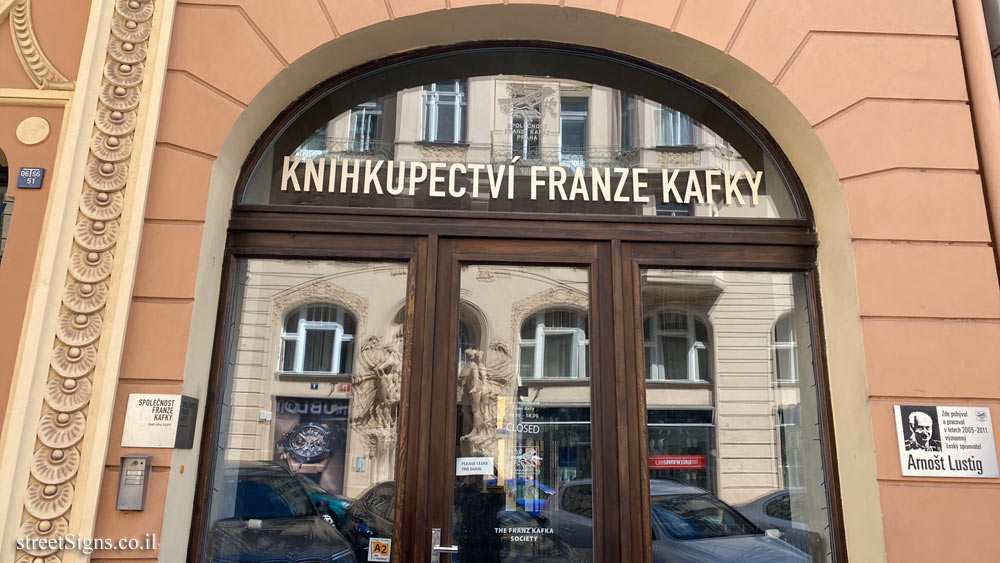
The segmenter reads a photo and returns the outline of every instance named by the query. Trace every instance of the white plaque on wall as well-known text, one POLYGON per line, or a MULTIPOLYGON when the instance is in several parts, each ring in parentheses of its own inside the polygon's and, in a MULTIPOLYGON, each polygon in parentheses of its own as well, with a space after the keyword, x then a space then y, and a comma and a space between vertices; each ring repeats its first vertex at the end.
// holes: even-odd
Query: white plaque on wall
POLYGON ((193 434, 197 403, 197 399, 177 394, 129 394, 121 446, 139 448, 192 448, 193 434))
POLYGON ((1000 477, 998 466, 990 408, 978 406, 928 406, 894 405, 895 417, 901 466, 903 476, 990 478, 1000 477))

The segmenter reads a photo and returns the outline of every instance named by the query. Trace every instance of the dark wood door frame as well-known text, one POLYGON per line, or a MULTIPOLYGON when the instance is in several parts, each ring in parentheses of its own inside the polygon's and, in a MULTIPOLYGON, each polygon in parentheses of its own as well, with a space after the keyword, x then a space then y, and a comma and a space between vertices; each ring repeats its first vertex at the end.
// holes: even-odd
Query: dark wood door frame
MULTIPOLYGON (((439 252, 438 285, 435 330, 435 355, 433 391, 437 404, 432 413, 431 428, 440 429, 441 438, 431 445, 432 477, 424 486, 439 493, 428 514, 428 527, 442 527, 444 541, 450 541, 454 485, 456 405, 458 360, 453 350, 458 334, 460 275, 465 264, 514 265, 578 266, 587 268, 590 293, 591 431, 595 490, 594 507, 594 552, 601 561, 628 560, 620 558, 618 488, 616 473, 617 453, 609 444, 616 444, 619 428, 615 421, 612 311, 611 300, 599 298, 611 294, 610 243, 603 242, 546 241, 542 242, 505 239, 464 239, 442 238, 439 252)), ((417 552, 413 561, 422 560, 417 552)))
MULTIPOLYGON (((429 551, 428 521, 441 517, 440 487, 451 482, 428 469, 451 454, 452 436, 445 435, 447 447, 430 431, 431 423, 448 426, 453 404, 435 414, 432 408, 443 392, 453 403, 455 389, 447 384, 457 371, 440 357, 457 364, 451 351, 437 350, 417 335, 446 331, 441 341, 452 341, 457 329, 457 309, 452 309, 455 264, 452 251, 471 259, 496 257, 518 247, 512 239, 521 239, 524 259, 555 260, 543 249, 573 241, 590 244, 598 251, 580 264, 608 264, 592 268, 593 291, 599 286, 611 299, 600 300, 592 290, 592 315, 613 319, 600 327, 612 350, 604 352, 594 370, 614 377, 593 378, 592 395, 599 385, 601 398, 592 403, 593 418, 601 424, 604 456, 599 464, 605 493, 598 499, 602 533, 596 540, 599 561, 651 561, 648 474, 644 463, 628 463, 646 456, 645 394, 642 353, 638 265, 700 269, 783 271, 805 272, 810 278, 810 305, 829 488, 837 561, 846 560, 837 476, 816 267, 817 236, 806 191, 776 142, 748 113, 723 95, 676 73, 618 53, 543 42, 480 42, 437 47, 367 63, 320 84, 286 109, 255 144, 238 178, 223 265, 222 284, 202 436, 196 499, 208 499, 218 437, 219 411, 238 293, 238 266, 245 258, 406 260, 409 264, 406 334, 409 338, 404 367, 396 479, 399 486, 393 560, 424 561, 429 551), (801 219, 752 219, 643 217, 454 211, 325 208, 243 204, 243 193, 250 186, 256 164, 295 116, 332 88, 397 62, 469 49, 511 47, 568 50, 621 61, 690 87, 732 114, 774 159, 800 209, 801 219), (459 237, 477 238, 478 243, 466 242, 459 237)), ((200 560, 206 532, 208 507, 198 502, 194 509, 188 560, 200 560)))
MULTIPOLYGON (((645 267, 760 271, 765 272, 797 272, 807 276, 807 297, 812 347, 813 361, 816 371, 818 416, 821 427, 823 460, 831 527, 832 553, 835 561, 847 561, 846 543, 844 539, 838 464, 829 391, 830 386, 826 364, 822 311, 819 302, 819 285, 815 262, 815 249, 791 246, 776 246, 749 252, 725 245, 657 244, 642 242, 628 242, 618 245, 616 240, 616 266, 620 266, 620 290, 616 290, 616 298, 623 296, 624 323, 632 322, 624 330, 624 344, 616 348, 623 353, 623 371, 619 385, 625 388, 621 393, 626 399, 630 412, 639 413, 638 417, 627 416, 626 426, 629 430, 629 450, 635 459, 648 459, 648 428, 645 422, 646 404, 646 384, 643 364, 645 351, 642 322, 641 270, 645 267)), ((628 539, 642 555, 641 561, 652 562, 652 554, 649 487, 649 473, 643 465, 634 463, 628 481, 633 487, 631 501, 643 519, 638 531, 633 530, 628 539)))
MULTIPOLYGON (((426 353, 416 336, 415 321, 428 311, 427 288, 433 286, 433 279, 429 275, 432 248, 427 237, 413 237, 366 235, 302 235, 257 231, 231 231, 222 266, 222 291, 220 296, 209 383, 207 387, 201 438, 201 450, 195 494, 188 554, 188 561, 202 561, 206 554, 206 543, 212 483, 217 461, 215 456, 220 440, 220 412, 226 390, 227 367, 234 349, 238 307, 241 300, 240 269, 247 259, 355 260, 405 262, 408 267, 405 332, 406 343, 401 380, 401 393, 396 470, 397 481, 419 479, 422 459, 410 460, 405 453, 411 449, 421 453, 421 448, 410 448, 409 443, 422 437, 417 431, 422 425, 419 420, 412 421, 420 412, 411 405, 420 404, 422 384, 414 381, 414 363, 426 353)), ((400 533, 398 542, 394 542, 394 552, 415 539, 408 534, 414 527, 400 518, 411 511, 397 510, 394 523, 400 533)), ((417 506, 424 502, 419 496, 421 487, 400 487, 397 506, 417 506)))
MULTIPOLYGON (((207 500, 219 437, 219 409, 238 293, 236 285, 240 261, 246 258, 404 260, 409 264, 406 337, 396 478, 398 491, 393 558, 406 561, 426 561, 430 548, 428 528, 441 526, 448 537, 454 474, 437 469, 454 463, 455 385, 457 361, 452 344, 457 340, 458 278, 461 263, 572 264, 590 267, 591 292, 592 346, 592 428, 595 456, 595 560, 652 562, 647 470, 635 459, 645 459, 647 449, 639 292, 639 265, 696 269, 788 271, 810 274, 810 304, 817 355, 820 407, 837 561, 846 560, 837 474, 815 271, 817 239, 815 231, 800 222, 714 225, 699 221, 634 222, 570 220, 549 221, 505 218, 423 217, 391 212, 338 213, 236 209, 233 214, 223 267, 222 289, 204 423, 196 498, 207 500)), ((204 554, 208 506, 195 504, 189 558, 198 561, 204 554)))

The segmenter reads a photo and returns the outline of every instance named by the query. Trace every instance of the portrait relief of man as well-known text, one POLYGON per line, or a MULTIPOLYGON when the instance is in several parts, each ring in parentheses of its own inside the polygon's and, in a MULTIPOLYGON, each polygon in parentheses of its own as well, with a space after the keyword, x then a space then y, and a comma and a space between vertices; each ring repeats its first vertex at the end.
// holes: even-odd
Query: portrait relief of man
POLYGON ((932 451, 942 451, 941 445, 939 440, 933 439, 935 432, 936 421, 932 416, 925 412, 919 411, 912 411, 907 417, 909 432, 909 436, 904 444, 907 451, 915 450, 932 451))

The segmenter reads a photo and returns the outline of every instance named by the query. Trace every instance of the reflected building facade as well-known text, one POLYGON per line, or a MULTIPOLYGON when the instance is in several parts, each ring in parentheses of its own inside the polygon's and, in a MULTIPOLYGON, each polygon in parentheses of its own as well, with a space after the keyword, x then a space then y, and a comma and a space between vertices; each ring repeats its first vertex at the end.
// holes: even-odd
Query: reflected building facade
MULTIPOLYGON (((548 77, 494 75, 474 77, 408 88, 354 106, 311 133, 300 145, 281 148, 260 163, 255 181, 261 184, 246 201, 255 202, 482 211, 527 211, 535 213, 590 213, 620 215, 732 218, 781 218, 799 216, 771 159, 755 155, 752 163, 729 142, 695 117, 650 99, 601 85, 548 77), (462 164, 464 175, 478 165, 483 169, 477 176, 482 196, 434 201, 426 191, 373 201, 366 191, 362 197, 311 193, 269 194, 270 183, 288 172, 287 154, 294 159, 312 159, 308 166, 340 163, 327 172, 333 188, 351 164, 382 161, 386 166, 412 162, 462 164), (565 189, 532 197, 532 207, 490 200, 487 168, 511 166, 518 194, 526 193, 533 167, 545 168, 542 174, 551 174, 551 167, 561 167, 565 189), (615 192, 617 181, 637 168, 649 174, 645 194, 649 202, 621 205, 621 192, 615 192), (599 201, 592 183, 605 178, 615 202, 599 201), (757 203, 751 203, 746 183, 751 179, 762 183, 757 203), (577 169, 586 190, 571 192, 577 169), (664 191, 664 169, 677 188, 664 191), (726 192, 730 176, 743 189, 726 192), (778 183, 768 190, 768 182, 778 183)), ((306 168, 293 160, 296 173, 305 185, 306 168)))
MULTIPOLYGON (((340 263, 252 260, 248 262, 232 383, 225 460, 278 460, 332 492, 352 497, 393 476, 404 336, 406 265, 391 263, 340 263), (294 436, 313 424, 327 425, 321 459, 309 459, 307 444, 294 436)), ((823 474, 809 475, 800 458, 820 455, 808 445, 817 441, 816 421, 803 420, 800 387, 814 385, 806 309, 797 301, 794 275, 707 271, 647 270, 642 275, 643 337, 651 478, 678 480, 713 492, 734 505, 775 489, 801 486, 823 474)), ((588 275, 585 269, 492 265, 475 265, 463 272, 461 311, 457 326, 459 457, 496 457, 498 479, 529 478, 551 486, 564 481, 590 477, 590 387, 591 373, 588 275)))

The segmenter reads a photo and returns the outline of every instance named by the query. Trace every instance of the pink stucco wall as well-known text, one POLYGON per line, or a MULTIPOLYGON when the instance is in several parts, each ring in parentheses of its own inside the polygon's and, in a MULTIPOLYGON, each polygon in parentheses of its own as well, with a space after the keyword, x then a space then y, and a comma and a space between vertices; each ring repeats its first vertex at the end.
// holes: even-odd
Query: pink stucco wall
MULTIPOLYGON (((983 553, 1000 553, 1000 534, 990 533, 1000 504, 999 480, 947 481, 901 477, 891 413, 893 403, 961 404, 972 401, 1000 410, 1000 345, 1000 289, 993 257, 953 6, 949 0, 914 3, 910 0, 799 2, 780 0, 699 1, 669 0, 554 0, 546 3, 598 11, 649 22, 712 46, 754 69, 788 97, 813 127, 838 170, 849 209, 859 287, 871 410, 875 431, 881 504, 870 509, 883 512, 888 556, 891 561, 982 560, 983 553)), ((216 157, 234 122, 271 78, 313 48, 369 25, 413 14, 479 4, 522 4, 481 0, 292 0, 285 2, 220 0, 180 2, 177 11, 119 394, 145 389, 179 389, 182 381, 210 173, 216 157), (163 322, 169 322, 177 331, 164 335, 163 322)), ((121 536, 122 516, 107 506, 99 515, 97 535, 121 536)), ((166 487, 154 487, 146 529, 156 529, 166 487)), ((112 430, 111 444, 120 442, 119 424, 112 430)))

